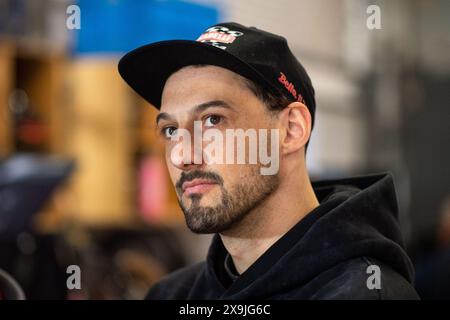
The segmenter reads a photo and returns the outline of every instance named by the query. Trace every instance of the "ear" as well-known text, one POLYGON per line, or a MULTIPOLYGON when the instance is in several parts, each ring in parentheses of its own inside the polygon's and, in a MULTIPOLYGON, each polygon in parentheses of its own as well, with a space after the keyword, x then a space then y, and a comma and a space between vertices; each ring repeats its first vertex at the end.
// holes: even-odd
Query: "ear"
POLYGON ((296 152, 305 146, 309 139, 311 131, 311 115, 306 105, 300 102, 292 102, 283 110, 281 112, 279 117, 281 128, 284 134, 281 137, 281 153, 285 155, 296 152))

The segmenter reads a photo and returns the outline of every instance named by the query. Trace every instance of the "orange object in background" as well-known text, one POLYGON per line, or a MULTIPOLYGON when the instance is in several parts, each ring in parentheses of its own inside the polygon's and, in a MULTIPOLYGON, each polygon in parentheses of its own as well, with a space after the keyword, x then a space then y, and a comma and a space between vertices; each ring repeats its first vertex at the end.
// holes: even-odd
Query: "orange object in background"
POLYGON ((21 122, 17 130, 18 132, 18 139, 23 142, 30 145, 39 145, 44 143, 48 137, 48 131, 46 126, 35 120, 26 120, 21 122))

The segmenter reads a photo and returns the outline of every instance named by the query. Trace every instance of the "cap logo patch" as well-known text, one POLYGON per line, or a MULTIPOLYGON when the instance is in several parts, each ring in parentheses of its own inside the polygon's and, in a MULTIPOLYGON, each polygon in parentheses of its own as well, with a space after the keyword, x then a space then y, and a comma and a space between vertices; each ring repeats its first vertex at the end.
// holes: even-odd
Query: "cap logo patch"
POLYGON ((200 36, 196 41, 206 43, 225 50, 227 44, 233 43, 236 39, 238 37, 243 35, 243 33, 238 31, 231 30, 226 27, 220 26, 215 26, 208 29, 202 34, 200 36))

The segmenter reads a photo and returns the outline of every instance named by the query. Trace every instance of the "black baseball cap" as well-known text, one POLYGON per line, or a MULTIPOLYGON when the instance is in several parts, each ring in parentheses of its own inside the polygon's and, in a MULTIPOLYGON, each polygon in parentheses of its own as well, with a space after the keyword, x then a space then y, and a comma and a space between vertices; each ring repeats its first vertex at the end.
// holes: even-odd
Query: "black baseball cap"
POLYGON ((162 91, 169 76, 185 66, 202 64, 223 67, 257 83, 265 89, 277 95, 284 95, 291 101, 301 101, 308 107, 314 123, 315 104, 314 89, 306 71, 290 50, 284 37, 261 30, 254 27, 246 27, 237 23, 230 22, 226 23, 220 23, 210 27, 195 40, 174 40, 164 41, 148 44, 133 50, 121 58, 118 65, 119 72, 123 79, 141 96, 157 108, 160 109, 162 91))

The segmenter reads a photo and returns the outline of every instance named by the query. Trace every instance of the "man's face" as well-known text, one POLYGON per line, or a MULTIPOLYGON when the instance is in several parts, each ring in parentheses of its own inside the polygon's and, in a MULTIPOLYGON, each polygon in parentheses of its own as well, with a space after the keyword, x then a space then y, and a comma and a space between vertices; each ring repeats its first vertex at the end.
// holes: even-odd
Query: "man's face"
MULTIPOLYGON (((157 119, 159 130, 165 144, 166 160, 171 179, 175 186, 180 205, 185 215, 187 225, 195 233, 214 233, 226 231, 242 219, 254 208, 263 202, 278 187, 278 174, 261 175, 261 164, 249 161, 249 142, 244 150, 236 144, 233 150, 235 157, 244 152, 245 163, 241 164, 225 162, 226 163, 207 163, 205 152, 208 142, 195 143, 194 136, 198 131, 198 123, 202 130, 214 129, 223 134, 223 147, 224 159, 230 150, 226 149, 226 129, 253 129, 257 131, 275 128, 277 119, 267 111, 265 106, 246 85, 242 77, 223 68, 212 66, 190 66, 182 69, 172 75, 166 82, 162 96, 161 112, 157 119), (172 136, 186 129, 192 136, 188 154, 177 156, 178 152, 174 152, 183 140, 173 141, 172 136), (194 132, 195 123, 197 123, 197 132, 194 132), (194 161, 195 157, 201 161, 194 161)), ((270 133, 267 138, 267 146, 271 141, 270 133)), ((274 151, 268 146, 269 153, 274 151)))

